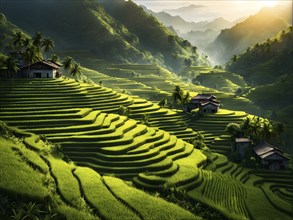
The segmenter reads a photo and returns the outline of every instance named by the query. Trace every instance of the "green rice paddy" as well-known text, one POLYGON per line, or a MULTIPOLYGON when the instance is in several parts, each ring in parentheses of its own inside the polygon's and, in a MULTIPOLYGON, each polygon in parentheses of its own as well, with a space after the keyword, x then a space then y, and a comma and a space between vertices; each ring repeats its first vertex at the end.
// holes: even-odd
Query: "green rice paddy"
POLYGON ((1 138, 1 186, 4 191, 28 195, 41 201, 54 192, 60 201, 59 213, 66 216, 82 216, 87 219, 117 219, 118 215, 128 219, 157 218, 191 219, 197 217, 179 207, 139 191, 121 180, 107 175, 118 177, 131 182, 140 188, 153 191, 158 191, 173 187, 184 192, 192 200, 201 202, 223 213, 226 217, 234 219, 258 219, 269 214, 274 217, 278 216, 283 219, 290 219, 292 212, 290 205, 292 198, 292 188, 288 180, 290 172, 277 173, 271 176, 260 170, 250 170, 234 164, 221 154, 212 153, 213 163, 207 164, 207 157, 192 145, 184 141, 193 137, 196 131, 203 133, 207 143, 214 152, 227 154, 230 146, 229 137, 224 131, 227 124, 231 122, 239 122, 249 114, 242 111, 221 110, 216 114, 207 114, 199 120, 193 120, 183 112, 162 108, 149 101, 117 92, 104 86, 80 84, 72 80, 53 79, 49 80, 26 79, 15 79, 0 83, 1 104, 0 119, 27 132, 23 132, 25 148, 1 138), (75 163, 66 163, 57 155, 43 154, 47 150, 46 141, 41 141, 38 135, 45 135, 46 140, 61 145, 64 154, 75 163), (20 180, 12 184, 12 178, 17 175, 27 178, 30 173, 32 179, 25 184, 20 180), (118 115, 120 105, 130 109, 130 116, 118 115), (142 117, 148 115, 148 126, 143 124, 142 117), (52 184, 50 190, 43 183, 44 179, 52 184), (11 172, 3 172, 2 167, 10 167, 11 172), (143 201, 149 201, 149 206, 144 205, 143 201), (259 200, 263 206, 255 205, 259 200), (19 170, 19 175, 12 171, 19 170), (31 131, 37 135, 26 133, 31 131), (105 205, 105 201, 109 202, 110 205, 105 205), (19 157, 25 159, 19 162, 19 157), (117 207, 113 211, 112 206, 117 207))

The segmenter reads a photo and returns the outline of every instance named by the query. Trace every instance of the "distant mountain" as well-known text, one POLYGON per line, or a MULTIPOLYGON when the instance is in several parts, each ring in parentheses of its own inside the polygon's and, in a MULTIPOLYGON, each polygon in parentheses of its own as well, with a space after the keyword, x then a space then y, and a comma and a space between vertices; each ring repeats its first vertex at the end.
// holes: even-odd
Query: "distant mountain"
POLYGON ((208 52, 209 57, 213 59, 216 63, 220 63, 222 64, 228 61, 233 55, 242 53, 244 51, 249 47, 257 43, 267 39, 273 36, 282 30, 287 28, 292 21, 289 18, 292 12, 291 7, 287 6, 278 6, 273 8, 264 8, 258 13, 237 24, 232 28, 223 30, 213 43, 212 42, 206 49, 207 54, 208 52))
POLYGON ((179 16, 173 16, 165 12, 161 12, 157 13, 150 10, 143 6, 141 6, 145 11, 155 17, 166 26, 172 26, 178 34, 181 37, 187 40, 199 48, 202 49, 207 48, 208 44, 215 40, 220 33, 222 29, 228 28, 232 27, 234 23, 230 22, 223 18, 217 18, 210 22, 206 21, 194 22, 188 22, 183 19, 179 16))
POLYGON ((141 6, 147 13, 152 15, 165 25, 168 26, 173 26, 177 33, 186 33, 193 30, 204 30, 206 25, 209 23, 207 21, 203 21, 195 23, 196 22, 188 22, 179 16, 178 15, 176 16, 171 15, 164 11, 158 13, 148 9, 144 6, 141 6))
POLYGON ((195 45, 199 48, 203 50, 205 48, 212 42, 213 42, 220 33, 222 31, 218 30, 206 29, 208 30, 200 31, 191 31, 185 34, 183 34, 179 35, 183 38, 188 40, 191 44, 195 45))
POLYGON ((206 7, 202 5, 196 5, 192 4, 192 5, 182 7, 175 9, 164 9, 163 11, 167 12, 171 14, 179 15, 181 14, 185 14, 186 16, 193 15, 196 10, 206 7))
POLYGON ((149 15, 134 3, 130 1, 126 2, 122 0, 113 2, 95 1, 89 1, 85 0, 77 1, 69 1, 65 0, 55 1, 43 1, 35 0, 25 1, 11 0, 2 2, 0 10, 14 23, 30 34, 40 31, 45 35, 51 37, 54 41, 56 46, 56 50, 87 50, 96 58, 100 58, 105 59, 111 62, 123 62, 144 63, 155 62, 163 65, 175 71, 178 71, 185 66, 185 59, 194 64, 204 64, 205 61, 193 50, 190 44, 177 36, 157 21, 157 19, 149 15))
POLYGON ((182 17, 178 16, 179 15, 175 16, 171 15, 164 11, 158 13, 148 9, 144 6, 141 6, 147 13, 152 15, 165 25, 168 26, 173 26, 176 31, 181 34, 185 34, 191 31, 205 31, 209 29, 216 30, 221 30, 225 28, 229 28, 233 26, 234 23, 230 22, 222 17, 214 19, 213 21, 209 22, 208 21, 192 22, 185 21, 182 17))

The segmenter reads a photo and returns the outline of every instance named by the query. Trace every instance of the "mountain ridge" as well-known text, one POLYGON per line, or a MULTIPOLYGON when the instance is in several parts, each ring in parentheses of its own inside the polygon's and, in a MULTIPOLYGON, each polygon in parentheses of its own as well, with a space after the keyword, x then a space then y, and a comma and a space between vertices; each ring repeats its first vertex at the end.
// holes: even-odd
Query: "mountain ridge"
POLYGON ((229 29, 222 30, 220 34, 215 41, 210 44, 205 50, 208 54, 214 61, 222 64, 228 61, 233 55, 242 53, 244 51, 250 46, 267 39, 273 36, 282 30, 288 27, 290 22, 287 18, 291 11, 290 7, 286 6, 280 6, 272 8, 265 8, 261 10, 256 14, 249 17, 245 20, 237 24, 229 29))

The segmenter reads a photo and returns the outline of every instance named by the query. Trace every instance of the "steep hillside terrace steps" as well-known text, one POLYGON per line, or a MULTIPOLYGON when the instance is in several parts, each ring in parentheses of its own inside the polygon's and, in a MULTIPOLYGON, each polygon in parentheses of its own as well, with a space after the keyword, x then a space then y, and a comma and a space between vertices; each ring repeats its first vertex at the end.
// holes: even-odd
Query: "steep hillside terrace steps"
POLYGON ((275 186, 274 184, 272 187, 271 185, 271 189, 276 196, 277 196, 281 199, 287 202, 292 204, 293 202, 293 193, 291 189, 291 192, 289 188, 280 187, 282 186, 279 185, 275 186))
MULTIPOLYGON (((13 115, 9 117, 4 118, 6 123, 7 123, 12 126, 16 126, 23 129, 26 128, 41 128, 45 126, 50 127, 62 126, 81 125, 91 124, 94 123, 97 117, 100 113, 100 111, 85 111, 85 113, 84 117, 78 117, 74 118, 69 114, 67 118, 66 117, 61 120, 60 121, 60 117, 54 117, 54 114, 51 119, 50 115, 44 119, 44 118, 41 114, 41 119, 36 120, 37 116, 35 118, 24 120, 20 117, 15 119, 13 115)), ((2 118, 1 114, 0 116, 0 120, 2 118)))
POLYGON ((97 135, 108 134, 115 131, 116 129, 125 124, 127 118, 119 115, 101 113, 93 124, 91 124, 83 126, 71 126, 59 128, 42 128, 33 130, 29 130, 36 133, 46 133, 46 137, 50 138, 51 137, 65 137, 70 136, 91 135, 97 135))
POLYGON ((78 167, 73 173, 79 182, 81 190, 82 188, 84 198, 98 214, 104 218, 110 218, 114 216, 118 218, 122 216, 128 219, 140 219, 137 215, 114 196, 108 189, 103 182, 101 176, 97 173, 91 169, 83 167, 78 167), (104 195, 101 198, 100 195, 104 195), (111 207, 115 207, 114 209, 111 207))
MULTIPOLYGON (((100 110, 107 112, 117 112, 119 105, 130 106, 129 100, 127 100, 124 103, 111 100, 110 101, 106 100, 101 103, 95 99, 99 96, 95 93, 115 93, 110 89, 102 88, 98 86, 82 86, 83 89, 86 93, 85 98, 82 102, 77 99, 72 102, 56 103, 52 102, 32 103, 16 103, 9 105, 1 106, 1 111, 7 112, 8 111, 13 112, 11 119, 5 117, 5 120, 21 127, 41 134, 41 133, 46 131, 52 134, 54 132, 58 131, 66 133, 66 135, 71 135, 70 132, 80 128, 81 130, 90 128, 93 129, 97 127, 94 123, 96 123, 97 117, 101 114, 100 110), (47 121, 44 117, 45 111, 59 112, 61 114, 61 109, 66 108, 71 108, 74 107, 90 107, 94 109, 101 109, 99 110, 90 112, 81 119, 72 117, 63 112, 62 113, 66 120, 62 121, 58 120, 61 115, 59 116, 53 113, 48 114, 48 118, 56 118, 55 120, 47 121), (40 118, 32 124, 32 120, 23 120, 20 123, 17 119, 17 113, 13 120, 14 113, 22 112, 27 110, 28 116, 21 114, 24 116, 32 119, 30 115, 34 115, 35 120, 38 115, 38 111, 40 111, 40 118), (62 129, 61 126, 70 127, 67 132, 66 129, 62 129), (58 124, 59 128, 54 128, 56 124, 58 124), (112 105, 112 101, 116 103, 112 105)), ((180 119, 174 113, 170 113, 171 111, 166 109, 162 109, 155 105, 152 105, 148 102, 143 102, 151 106, 146 108, 142 105, 137 107, 137 111, 132 114, 139 115, 145 114, 146 110, 150 117, 156 117, 158 118, 166 114, 168 117, 161 118, 162 123, 165 123, 162 121, 169 119, 171 116, 180 119)), ((72 80, 61 80, 57 79, 57 84, 64 81, 72 83, 80 89, 81 85, 72 80)), ((43 80, 44 85, 49 84, 47 83, 55 80, 43 80)), ((30 89, 27 93, 35 94, 35 90, 30 89)), ((184 135, 184 130, 178 130, 183 138, 184 135)), ((186 130, 186 135, 190 135, 190 130, 186 130)), ((62 89, 58 97, 63 96, 62 89)), ((138 102, 143 103, 140 99, 138 102)), ((7 113, 4 117, 9 116, 7 113)), ((128 95, 124 97, 128 99, 128 95)), ((73 87, 73 94, 75 90, 73 87)))
POLYGON ((124 124, 118 127, 116 127, 114 133, 110 130, 108 130, 109 133, 104 132, 101 134, 92 133, 90 134, 84 134, 65 136, 58 136, 50 137, 50 141, 61 143, 61 142, 72 141, 98 141, 115 140, 123 138, 124 135, 127 135, 127 130, 131 130, 132 128, 133 135, 136 135, 146 133, 147 129, 145 126, 136 126, 136 123, 131 124, 129 123, 124 123, 124 124), (136 132, 133 131, 135 128, 136 132))
POLYGON ((21 111, 21 109, 26 110, 36 109, 41 110, 51 109, 52 110, 56 109, 71 108, 78 108, 89 107, 94 109, 95 110, 102 110, 109 113, 117 112, 117 111, 121 105, 126 106, 131 105, 132 103, 132 99, 131 99, 127 96, 123 96, 121 95, 120 97, 113 99, 90 100, 85 99, 75 100, 57 100, 59 101, 53 99, 49 101, 47 100, 45 101, 40 99, 40 100, 32 102, 25 101, 21 101, 17 100, 17 101, 10 100, 10 102, 4 103, 0 100, 1 104, 2 104, 1 109, 2 110, 7 111, 8 109, 12 109, 12 111, 17 111, 17 110, 21 111))
POLYGON ((126 164, 125 167, 117 166, 119 167, 109 166, 103 166, 95 163, 95 164, 88 162, 76 162, 80 165, 86 166, 91 168, 104 175, 112 175, 114 174, 119 177, 124 178, 133 178, 133 177, 138 175, 138 173, 146 172, 159 171, 164 171, 167 169, 171 168, 173 165, 173 163, 171 159, 166 158, 160 162, 154 163, 140 167, 141 166, 136 166, 132 167, 126 164))
POLYGON ((244 218, 248 218, 248 212, 245 204, 246 192, 245 188, 236 181, 229 177, 221 175, 222 174, 213 173, 209 171, 202 170, 202 176, 203 176, 201 184, 197 187, 193 189, 188 191, 188 196, 193 199, 197 201, 199 200, 204 203, 209 204, 216 209, 218 204, 222 204, 222 206, 225 210, 224 212, 226 216, 233 216, 240 219, 244 218), (231 198, 236 198, 232 201, 231 198))
MULTIPOLYGON (((120 139, 115 139, 111 138, 111 141, 103 140, 108 137, 101 137, 103 141, 97 141, 93 142, 93 140, 97 139, 97 136, 88 135, 84 136, 80 135, 75 138, 74 136, 56 137, 49 138, 50 141, 56 142, 62 144, 65 153, 68 152, 72 159, 78 163, 85 165, 85 163, 89 164, 92 167, 102 172, 110 172, 106 165, 110 166, 113 165, 113 161, 105 162, 92 158, 92 159, 88 157, 90 152, 93 155, 97 154, 104 155, 102 154, 114 155, 112 154, 118 155, 123 153, 127 153, 128 150, 134 149, 140 146, 146 142, 151 142, 152 144, 148 146, 149 150, 152 149, 156 149, 161 152, 162 152, 160 158, 165 158, 169 156, 173 159, 179 158, 192 152, 193 148, 185 148, 185 143, 178 140, 175 136, 171 136, 167 133, 159 131, 157 133, 157 137, 153 136, 149 138, 140 138, 140 136, 146 134, 145 129, 146 127, 142 125, 138 125, 133 129, 126 128, 130 131, 127 131, 121 128, 124 132, 124 136, 131 132, 131 136, 135 138, 120 139), (137 127, 144 128, 139 130, 137 127), (136 141, 137 137, 141 140, 136 141), (68 138, 70 141, 65 142, 68 138), (74 151, 74 155, 70 154, 74 151), (80 151, 80 154, 75 153, 80 151)), ((153 163, 155 159, 151 158, 151 160, 145 160, 134 162, 133 163, 137 165, 145 164, 149 163, 152 168, 151 163, 153 163)), ((131 174, 135 170, 128 170, 131 174)), ((119 134, 117 137, 118 138, 122 137, 119 134)), ((122 166, 118 162, 119 166, 118 167, 122 166)), ((107 159, 107 156, 103 157, 107 159)), ((114 170, 110 171, 114 173, 114 170)), ((130 163, 127 165, 130 166, 130 163)))
POLYGON ((200 171, 202 171, 196 167, 200 164, 194 164, 194 167, 186 166, 186 161, 193 161, 196 154, 193 150, 195 149, 192 147, 192 153, 184 157, 179 159, 174 162, 177 166, 177 171, 169 175, 165 175, 165 173, 157 172, 152 172, 142 173, 133 179, 133 182, 139 187, 151 190, 158 190, 163 189, 164 185, 170 187, 175 186, 179 189, 186 190, 192 187, 193 188, 197 186, 201 180, 198 180, 201 178, 200 171))
MULTIPOLYGON (((267 183, 263 183, 260 187, 266 197, 272 205, 274 207, 278 210, 292 217, 293 213, 292 207, 292 203, 288 202, 288 200, 284 200, 283 197, 280 197, 271 190, 272 186, 271 184, 267 183)), ((290 199, 289 201, 291 201, 290 199)))

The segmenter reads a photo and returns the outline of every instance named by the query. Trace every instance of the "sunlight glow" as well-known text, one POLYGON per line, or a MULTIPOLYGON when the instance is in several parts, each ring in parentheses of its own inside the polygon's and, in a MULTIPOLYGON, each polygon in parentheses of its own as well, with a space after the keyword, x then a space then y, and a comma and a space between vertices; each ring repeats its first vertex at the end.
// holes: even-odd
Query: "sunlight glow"
POLYGON ((266 7, 272 7, 277 5, 278 3, 278 1, 274 0, 268 0, 266 1, 258 1, 259 4, 266 7))

